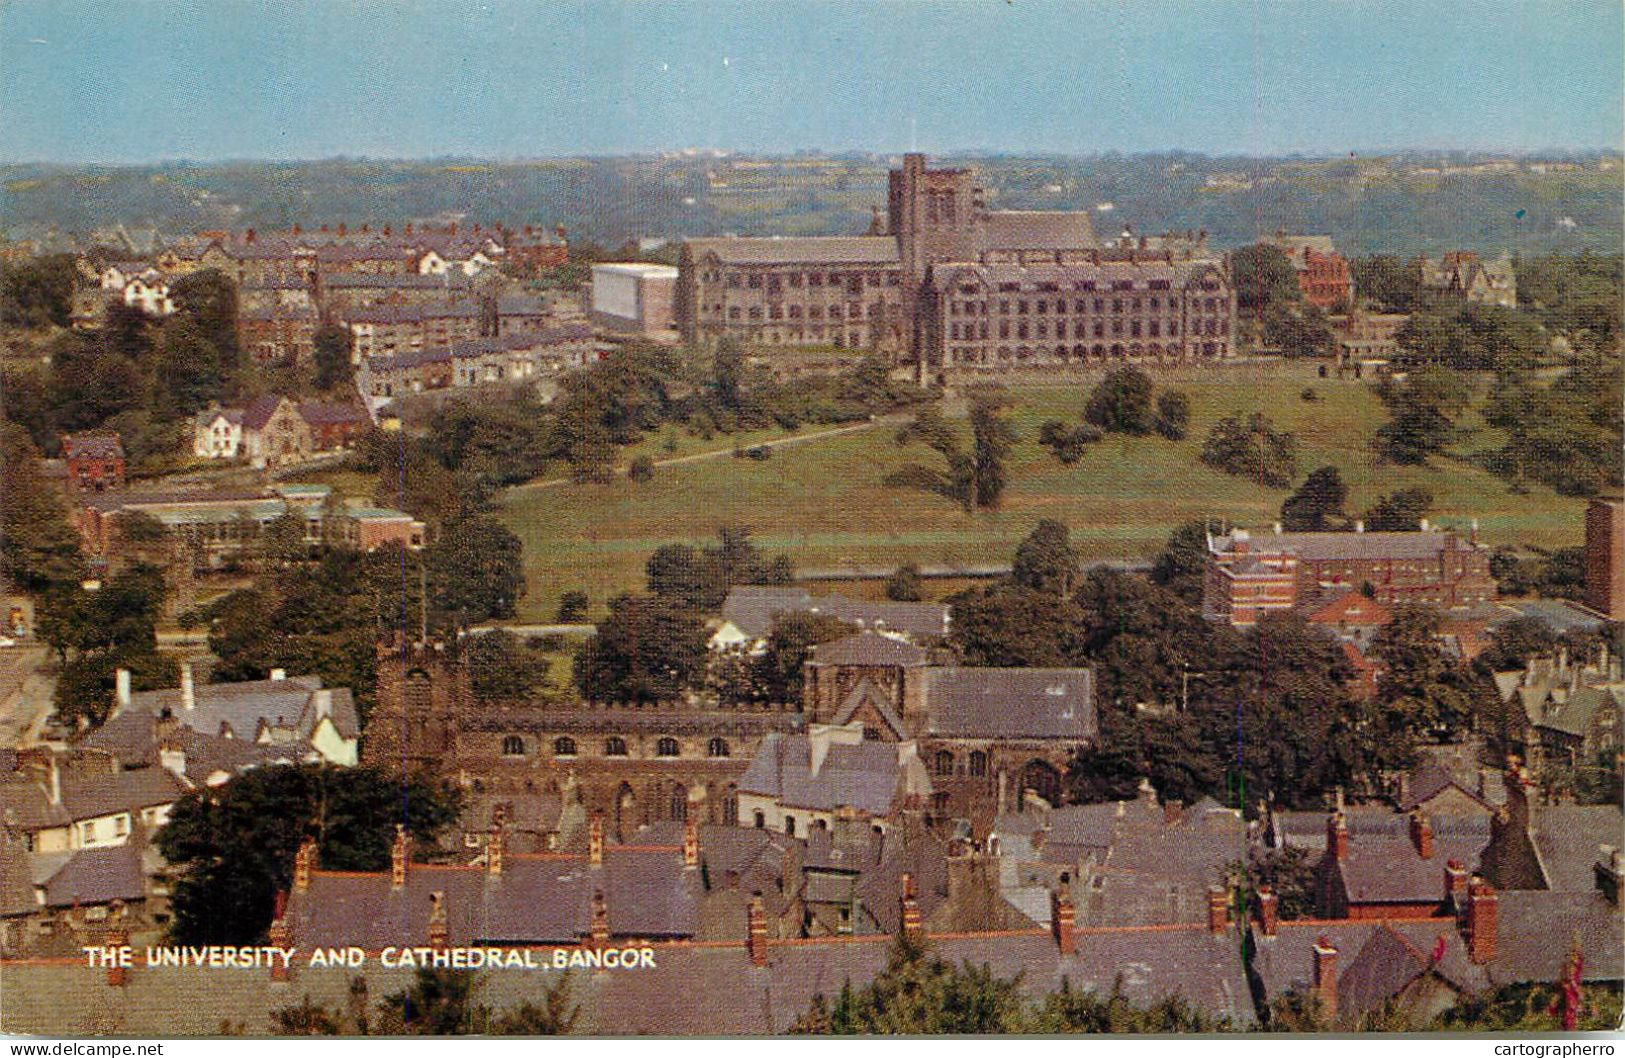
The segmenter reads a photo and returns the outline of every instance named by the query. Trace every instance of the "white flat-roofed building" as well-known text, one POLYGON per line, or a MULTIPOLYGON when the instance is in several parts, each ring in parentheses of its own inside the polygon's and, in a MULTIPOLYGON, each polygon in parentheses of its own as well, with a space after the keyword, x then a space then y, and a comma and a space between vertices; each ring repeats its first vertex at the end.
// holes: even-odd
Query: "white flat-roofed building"
POLYGON ((592 315, 594 323, 611 330, 644 334, 654 334, 675 330, 674 300, 679 271, 673 266, 642 263, 602 263, 592 267, 592 315))

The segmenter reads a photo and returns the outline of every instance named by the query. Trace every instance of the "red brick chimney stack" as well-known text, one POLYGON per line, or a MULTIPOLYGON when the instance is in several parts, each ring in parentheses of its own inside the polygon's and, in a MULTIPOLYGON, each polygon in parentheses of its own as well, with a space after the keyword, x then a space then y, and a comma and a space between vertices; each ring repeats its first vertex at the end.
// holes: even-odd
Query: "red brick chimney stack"
POLYGON ((1465 907, 1468 897, 1470 873, 1459 860, 1452 859, 1447 862, 1444 875, 1445 889, 1445 900, 1452 905, 1458 913, 1465 907))
POLYGON ((919 940, 923 938, 923 921, 918 904, 913 874, 905 872, 901 876, 902 886, 901 909, 901 925, 904 936, 911 940, 919 940))
POLYGON ((1474 876, 1469 888, 1467 916, 1468 949, 1471 961, 1481 965, 1495 960, 1498 953, 1498 897, 1494 888, 1481 878, 1474 876))
POLYGON ((1335 859, 1340 860, 1347 858, 1349 835, 1345 817, 1342 811, 1338 810, 1333 812, 1328 818, 1327 827, 1327 850, 1335 859))
POLYGON ((699 866, 700 854, 698 828, 698 822, 696 816, 691 813, 685 822, 683 845, 683 858, 685 868, 695 868, 699 866))
POLYGON ((294 863, 293 886, 296 891, 303 892, 308 889, 311 874, 318 864, 318 847, 314 836, 306 836, 302 841, 296 853, 294 863))
POLYGON ((1257 893, 1260 929, 1265 937, 1274 937, 1277 933, 1279 918, 1279 899, 1269 884, 1260 884, 1257 893))
POLYGON ((1337 973, 1338 950, 1326 936, 1322 935, 1314 945, 1313 986, 1314 993, 1319 1001, 1321 1017, 1328 1022, 1336 1020, 1338 1006, 1337 973))
POLYGON ((593 944, 600 947, 608 945, 610 938, 610 930, 605 896, 602 890, 595 890, 592 902, 591 937, 593 944))
POLYGON ((430 894, 431 910, 427 927, 427 936, 429 947, 443 950, 449 944, 449 928, 445 903, 445 895, 443 891, 435 891, 430 894))
POLYGON ((602 866, 603 859, 604 843, 603 822, 601 817, 595 813, 592 817, 589 824, 589 863, 594 866, 602 866))
POLYGON ((404 889, 408 870, 408 838, 405 826, 397 824, 391 855, 391 889, 398 891, 404 889))
POLYGON ((1216 934, 1224 931, 1228 923, 1228 894, 1223 887, 1214 885, 1208 888, 1207 923, 1209 932, 1216 934))
POLYGON ((1051 917, 1052 935, 1062 956, 1075 954, 1076 938, 1075 906, 1064 888, 1051 893, 1051 917))
MULTIPOLYGON (((284 916, 283 905, 287 894, 279 892, 277 896, 278 905, 275 916, 268 931, 268 941, 270 945, 281 948, 292 947, 292 931, 284 916)), ((274 983, 284 983, 290 980, 290 963, 274 956, 270 961, 270 980, 274 983)))
POLYGON ((1411 812, 1409 818, 1409 829, 1411 840, 1419 856, 1424 859, 1429 859, 1433 856, 1434 850, 1433 833, 1429 819, 1419 808, 1411 812))
POLYGON ((748 906, 747 919, 747 948, 751 963, 756 966, 765 966, 767 962, 767 928, 765 911, 760 893, 755 893, 748 906))
MULTIPOLYGON (((125 924, 125 903, 121 900, 116 900, 111 904, 110 923, 104 935, 104 947, 111 949, 120 949, 129 945, 130 939, 129 931, 125 924)), ((120 960, 115 959, 109 962, 106 977, 107 984, 112 987, 124 987, 128 982, 128 968, 119 964, 120 960)))

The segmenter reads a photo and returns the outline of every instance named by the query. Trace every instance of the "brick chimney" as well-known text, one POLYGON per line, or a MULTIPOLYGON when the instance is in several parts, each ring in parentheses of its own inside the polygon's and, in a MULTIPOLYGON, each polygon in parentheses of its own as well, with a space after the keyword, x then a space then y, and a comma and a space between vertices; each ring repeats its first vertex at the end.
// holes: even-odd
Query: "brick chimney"
POLYGON ((1058 889, 1051 894, 1051 919, 1052 935, 1061 955, 1070 955, 1075 953, 1076 937, 1075 907, 1068 893, 1063 889, 1058 889))
POLYGON ((767 928, 765 912, 760 892, 752 896, 747 912, 747 949, 751 963, 756 966, 765 966, 767 962, 767 928))
MULTIPOLYGON (((284 915, 287 892, 278 892, 277 897, 277 905, 273 920, 268 931, 268 941, 270 945, 281 948, 292 948, 292 930, 284 915)), ((270 980, 275 983, 284 983, 290 980, 291 964, 274 956, 270 961, 270 980)))
POLYGON ((1451 859, 1446 864, 1444 875, 1444 900, 1458 915, 1465 907, 1468 899, 1470 879, 1470 873, 1459 860, 1451 859))
POLYGON ((606 946, 610 939, 610 931, 606 900, 602 890, 595 890, 592 900, 591 935, 592 943, 596 946, 606 946))
POLYGON ((318 866, 318 846, 314 836, 306 836, 301 842, 294 859, 293 886, 295 891, 303 892, 308 889, 311 873, 318 866))
MULTIPOLYGON (((114 913, 118 916, 116 923, 105 931, 103 945, 111 950, 126 947, 129 943, 129 932, 122 922, 123 911, 120 903, 114 913)), ((128 968, 119 964, 116 959, 109 962, 106 973, 106 983, 112 987, 124 987, 128 982, 128 968)))
POLYGON ((695 868, 699 867, 700 855, 697 814, 691 813, 685 822, 683 844, 683 860, 685 868, 695 868))
POLYGON ((603 860, 604 844, 603 822, 601 816, 595 813, 589 823, 589 864, 595 866, 602 865, 603 860))
POLYGON ((443 949, 449 945, 449 929, 446 906, 445 893, 437 890, 430 894, 431 908, 427 926, 427 939, 430 948, 443 949))
POLYGON ((1494 888, 1479 877, 1474 877, 1469 888, 1467 916, 1468 950, 1471 961, 1480 965, 1493 961, 1498 955, 1498 897, 1494 888))
POLYGON ((408 866, 408 838, 405 826, 398 824, 391 854, 391 889, 398 891, 405 888, 408 866))
POLYGON ((181 703, 183 710, 188 711, 194 710, 196 705, 194 677, 190 660, 185 660, 180 663, 180 681, 181 703))
POLYGON ((1338 810, 1333 812, 1328 818, 1327 825, 1327 851, 1334 859, 1341 860, 1347 858, 1348 852, 1349 833, 1347 828, 1346 819, 1342 811, 1338 810))
POLYGON ((1258 913, 1261 933, 1267 937, 1274 937, 1277 933, 1279 918, 1279 899, 1269 884, 1261 884, 1257 891, 1258 913))
POLYGON ((1313 992, 1319 1001, 1321 1016, 1327 1022, 1336 1021, 1338 1006, 1337 973, 1338 951, 1327 936, 1323 935, 1315 943, 1313 949, 1313 992))
POLYGON ((1421 859, 1430 859, 1434 852, 1433 832, 1428 817, 1419 808, 1409 814, 1409 832, 1412 843, 1421 859))
POLYGON ((1226 889, 1220 886, 1215 885, 1208 888, 1207 897, 1207 926, 1210 933, 1218 934, 1224 931, 1228 923, 1228 895, 1226 889))
POLYGON ((918 904, 914 878, 911 872, 904 872, 901 876, 902 887, 901 906, 901 926, 903 934, 906 938, 916 941, 923 939, 924 932, 923 921, 918 904))

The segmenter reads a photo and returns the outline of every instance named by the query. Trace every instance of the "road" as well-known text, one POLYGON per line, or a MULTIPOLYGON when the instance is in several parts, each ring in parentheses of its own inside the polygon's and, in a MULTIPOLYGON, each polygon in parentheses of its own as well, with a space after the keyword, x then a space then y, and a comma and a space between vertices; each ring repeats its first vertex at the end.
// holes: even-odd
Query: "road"
POLYGON ((35 645, 0 648, 0 747, 12 748, 26 745, 37 739, 41 727, 52 709, 55 679, 40 670, 48 657, 47 648, 35 645))
MULTIPOLYGON (((787 447, 846 434, 865 431, 888 425, 900 425, 912 418, 912 413, 893 413, 860 423, 755 443, 746 448, 774 448, 787 447)), ((657 460, 652 464, 657 468, 733 457, 733 448, 726 448, 657 460)), ((555 478, 529 482, 515 487, 509 491, 553 487, 571 483, 571 478, 555 478)), ((623 477, 627 472, 627 467, 616 467, 615 474, 623 477)))

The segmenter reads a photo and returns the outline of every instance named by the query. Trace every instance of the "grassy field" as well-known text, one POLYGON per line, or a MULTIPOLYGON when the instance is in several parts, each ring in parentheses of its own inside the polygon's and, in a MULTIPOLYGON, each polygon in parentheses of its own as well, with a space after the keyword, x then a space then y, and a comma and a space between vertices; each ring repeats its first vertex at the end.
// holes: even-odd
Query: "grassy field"
POLYGON ((661 469, 651 482, 511 490, 501 514, 524 542, 529 588, 520 613, 525 621, 551 618, 561 592, 577 587, 590 593, 596 614, 613 592, 641 587, 643 561, 663 542, 706 542, 723 523, 748 525, 765 550, 788 553, 801 569, 859 565, 984 563, 1007 560, 1017 542, 1042 518, 1057 518, 1069 525, 1075 546, 1091 558, 1133 558, 1154 555, 1173 525, 1209 515, 1267 528, 1287 493, 1208 470, 1195 458, 1212 423, 1227 414, 1262 410, 1301 439, 1300 476, 1317 466, 1335 464, 1350 487, 1350 510, 1362 510, 1383 493, 1418 485, 1434 492, 1434 519, 1463 523, 1477 516, 1486 542, 1563 546, 1580 543, 1582 502, 1540 489, 1514 496, 1500 480, 1463 462, 1446 459, 1424 468, 1379 467, 1370 454, 1371 435, 1386 415, 1365 383, 1317 379, 1313 366, 1276 364, 1160 375, 1157 386, 1177 385, 1191 396, 1193 420, 1187 441, 1110 436, 1069 468, 1035 443, 1039 425, 1050 417, 1077 422, 1090 384, 1011 390, 1017 402, 1011 416, 1022 437, 1011 461, 1011 485, 999 512, 967 515, 941 496, 881 484, 887 473, 910 461, 933 464, 934 454, 917 446, 899 449, 886 429, 834 437, 778 452, 766 462, 728 458, 661 469), (1307 403, 1299 395, 1311 385, 1322 399, 1307 403))

